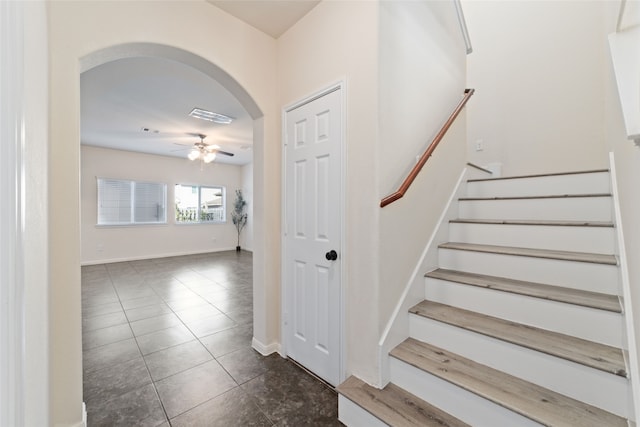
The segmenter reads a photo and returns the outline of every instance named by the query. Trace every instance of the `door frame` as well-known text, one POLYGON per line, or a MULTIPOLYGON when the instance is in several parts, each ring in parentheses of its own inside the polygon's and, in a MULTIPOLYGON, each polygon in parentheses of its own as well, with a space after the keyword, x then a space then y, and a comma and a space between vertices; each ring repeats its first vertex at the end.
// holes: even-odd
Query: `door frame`
POLYGON ((339 198, 341 207, 339 214, 341 226, 339 251, 341 264, 340 274, 339 315, 339 384, 346 380, 346 335, 345 331, 346 307, 346 291, 347 263, 345 223, 346 217, 346 104, 346 80, 343 78, 334 83, 282 108, 281 139, 282 154, 281 159, 281 213, 281 299, 280 321, 281 329, 281 346, 280 355, 286 358, 288 354, 287 297, 290 290, 287 284, 286 265, 287 241, 286 242, 287 219, 286 204, 287 200, 286 185, 286 168, 287 152, 286 148, 287 136, 286 130, 287 120, 287 113, 336 91, 340 91, 341 121, 339 152, 341 156, 340 175, 341 189, 339 198))

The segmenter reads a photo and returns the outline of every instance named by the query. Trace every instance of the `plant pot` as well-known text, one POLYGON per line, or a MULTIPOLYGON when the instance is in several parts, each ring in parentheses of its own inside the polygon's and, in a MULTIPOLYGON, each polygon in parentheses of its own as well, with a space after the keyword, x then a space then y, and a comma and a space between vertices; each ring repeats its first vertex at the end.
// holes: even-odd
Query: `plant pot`
POLYGON ((241 246, 236 246, 236 252, 240 252, 241 250, 241 246))

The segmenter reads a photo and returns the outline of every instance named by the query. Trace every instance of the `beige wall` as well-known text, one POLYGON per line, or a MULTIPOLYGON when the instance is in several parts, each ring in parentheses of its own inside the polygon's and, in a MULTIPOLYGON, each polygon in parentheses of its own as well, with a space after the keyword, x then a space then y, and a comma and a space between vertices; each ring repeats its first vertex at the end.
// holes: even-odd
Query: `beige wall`
POLYGON ((236 230, 231 220, 235 190, 243 187, 240 166, 217 163, 201 166, 200 162, 194 162, 184 159, 100 148, 82 145, 81 155, 81 264, 89 264, 209 252, 234 249, 236 245, 236 230), (124 226, 97 226, 97 193, 96 178, 112 178, 165 183, 167 187, 167 223, 162 225, 124 226), (221 186, 226 189, 226 224, 175 224, 174 184, 221 186))
POLYGON ((346 317, 344 321, 346 337, 346 368, 348 374, 354 374, 371 383, 377 382, 377 361, 376 344, 379 334, 376 308, 379 282, 376 272, 378 242, 376 232, 379 212, 378 195, 374 188, 376 180, 377 120, 377 48, 378 2, 348 1, 327 1, 321 3, 278 40, 279 104, 281 108, 307 97, 342 79, 346 82, 345 162, 346 210, 345 237, 343 258, 346 317))
POLYGON ((604 143, 604 80, 605 40, 602 36, 603 20, 603 1, 462 1, 474 50, 468 60, 468 85, 478 90, 468 109, 468 123, 469 159, 481 165, 500 161, 504 165, 503 174, 515 174, 564 171, 607 167, 607 158, 604 143), (484 151, 475 152, 475 141, 483 139, 484 151))
POLYGON ((385 211, 379 208, 380 199, 390 191, 412 165, 415 157, 433 137, 462 96, 465 80, 465 58, 464 47, 453 4, 449 2, 323 2, 278 40, 280 103, 282 107, 300 100, 341 79, 346 82, 346 183, 346 207, 344 268, 346 348, 346 371, 374 384, 380 383, 377 343, 442 209, 430 209, 432 205, 443 206, 462 168, 465 156, 464 131, 457 133, 458 142, 440 150, 437 164, 424 174, 414 195, 385 211), (431 198, 418 197, 428 192, 431 198))
POLYGON ((263 251, 257 258, 255 316, 260 322, 254 333, 259 340, 266 342, 278 341, 278 313, 266 309, 264 295, 277 294, 279 279, 278 259, 279 245, 275 244, 276 250, 264 251, 279 241, 279 204, 262 206, 264 189, 280 188, 279 160, 279 112, 276 107, 275 40, 202 1, 128 2, 49 1, 50 102, 49 106, 50 140, 49 164, 50 276, 51 373, 52 425, 77 425, 81 422, 82 380, 80 301, 80 130, 79 79, 82 60, 93 52, 123 43, 148 42, 180 48, 208 60, 232 76, 257 104, 264 115, 253 135, 259 142, 255 149, 255 189, 256 209, 262 210, 254 225, 257 237, 255 251, 263 251))
MULTIPOLYGON (((429 2, 398 1, 382 2, 380 7, 379 86, 379 178, 378 185, 380 198, 394 192, 415 163, 416 156, 421 155, 462 98, 466 81, 466 50, 453 2, 429 2)), ((378 273, 380 278, 379 307, 379 327, 383 329, 389 320, 430 236, 438 224, 439 217, 457 181, 466 161, 464 114, 426 165, 404 198, 381 210, 379 227, 380 251, 378 273)))

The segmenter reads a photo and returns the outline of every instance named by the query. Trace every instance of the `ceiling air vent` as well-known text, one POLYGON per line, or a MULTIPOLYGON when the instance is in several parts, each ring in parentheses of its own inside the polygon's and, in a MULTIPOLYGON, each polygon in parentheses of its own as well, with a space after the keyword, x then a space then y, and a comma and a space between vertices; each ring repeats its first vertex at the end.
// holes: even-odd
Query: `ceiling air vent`
POLYGON ((189 116, 200 119, 209 121, 220 124, 230 124, 234 119, 231 117, 221 114, 213 112, 198 108, 194 108, 189 114, 189 116))

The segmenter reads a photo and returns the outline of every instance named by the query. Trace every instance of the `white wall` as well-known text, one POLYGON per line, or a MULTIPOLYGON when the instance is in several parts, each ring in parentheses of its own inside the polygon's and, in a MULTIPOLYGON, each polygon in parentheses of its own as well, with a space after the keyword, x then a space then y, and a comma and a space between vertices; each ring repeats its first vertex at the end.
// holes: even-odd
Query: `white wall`
POLYGON ((465 81, 464 44, 457 22, 453 2, 323 2, 278 40, 280 103, 283 107, 304 98, 341 79, 346 80, 346 195, 345 252, 342 259, 345 270, 347 371, 375 385, 380 382, 377 343, 440 211, 430 209, 431 203, 444 203, 464 163, 465 151, 464 125, 457 130, 458 143, 439 150, 439 162, 423 180, 428 183, 414 193, 430 192, 433 198, 409 198, 384 211, 379 208, 380 199, 394 188, 413 164, 414 158, 434 136, 462 96, 465 81))
POLYGON ((378 2, 348 1, 326 1, 321 3, 278 40, 279 106, 283 108, 309 96, 340 80, 345 79, 346 117, 345 129, 346 159, 346 175, 345 180, 346 214, 344 252, 341 257, 343 261, 346 317, 343 321, 346 335, 346 365, 348 374, 353 374, 371 383, 377 382, 378 366, 376 343, 379 334, 377 313, 378 279, 375 268, 377 264, 377 223, 379 212, 377 191, 371 189, 376 181, 377 131, 377 75, 378 2))
POLYGON ((254 198, 256 208, 260 207, 260 215, 255 215, 254 268, 254 317, 257 321, 253 336, 263 342, 277 341, 279 334, 279 310, 271 295, 278 295, 279 267, 280 206, 276 203, 264 204, 263 192, 272 188, 280 188, 279 149, 279 112, 276 106, 276 44, 275 40, 203 1, 165 1, 161 2, 129 1, 57 1, 48 3, 50 127, 49 162, 49 259, 41 262, 50 265, 50 311, 51 339, 50 344, 52 419, 50 424, 64 426, 79 425, 82 414, 82 373, 80 295, 80 72, 88 57, 100 61, 92 53, 127 43, 153 43, 183 50, 182 59, 188 60, 194 55, 226 72, 227 78, 223 85, 233 84, 246 91, 240 101, 248 111, 247 102, 254 101, 257 106, 252 111, 264 114, 254 123, 254 171, 255 175, 254 198))
POLYGON ((605 41, 602 37, 602 1, 486 1, 464 0, 463 5, 474 50, 468 60, 468 85, 478 90, 468 108, 469 159, 481 165, 493 162, 502 162, 504 174, 516 174, 602 168, 608 166, 604 140, 604 79, 605 41), (475 151, 475 141, 483 139, 484 151, 475 151))
MULTIPOLYGON (((466 50, 453 1, 439 2, 394 1, 380 3, 379 104, 379 118, 378 195, 382 197, 394 192, 415 163, 416 156, 421 155, 462 98, 466 81, 466 50)), ((405 287, 430 236, 437 225, 440 214, 454 187, 466 161, 465 118, 463 114, 437 149, 405 196, 387 207, 381 209, 379 229, 380 249, 378 272, 380 278, 379 307, 379 328, 384 328, 405 287)))
POLYGON ((25 366, 25 403, 24 407, 25 419, 25 426, 42 426, 50 423, 50 397, 49 390, 51 369, 48 358, 48 353, 50 346, 50 312, 49 308, 50 286, 49 266, 46 262, 49 258, 48 237, 49 233, 48 206, 49 198, 47 182, 49 168, 48 163, 48 76, 47 27, 46 4, 40 1, 24 2, 26 14, 25 53, 24 79, 26 83, 25 88, 25 176, 25 224, 24 297, 26 304, 24 315, 26 335, 24 340, 25 366))
POLYGON ((47 95, 48 61, 46 31, 46 7, 43 1, 28 2, 3 2, 0 6, 0 109, 0 196, 4 202, 0 208, 0 305, 0 425, 43 426, 49 423, 48 304, 49 278, 48 274, 47 219, 47 95))
POLYGON ((236 230, 231 220, 235 190, 241 188, 241 166, 213 163, 206 165, 184 159, 101 148, 82 145, 81 153, 81 264, 89 264, 229 250, 233 250, 236 245, 236 230), (167 184, 167 224, 131 226, 97 226, 97 186, 96 181, 97 177, 156 182, 167 184), (177 224, 175 220, 174 184, 221 186, 226 189, 226 223, 216 224, 177 224))
MULTIPOLYGON (((608 167, 608 150, 614 153, 617 172, 622 222, 631 288, 631 304, 634 317, 636 353, 640 352, 640 265, 636 262, 640 257, 640 233, 637 221, 640 216, 640 147, 627 139, 606 35, 615 31, 620 1, 578 1, 564 2, 536 1, 498 2, 469 0, 463 2, 474 49, 468 64, 468 85, 477 88, 477 93, 468 110, 468 125, 469 157, 477 163, 503 162, 505 174, 602 168, 608 167), (477 153, 474 149, 476 139, 484 139, 485 150, 477 153)), ((628 1, 622 28, 637 28, 640 24, 640 7, 638 1, 628 1)))
POLYGON ((253 163, 242 166, 241 170, 243 195, 247 203, 247 224, 241 234, 241 245, 243 250, 253 251, 253 225, 254 221, 253 214, 253 209, 254 205, 253 198, 253 163))
MULTIPOLYGON (((627 139, 620 102, 611 61, 608 59, 605 64, 606 78, 605 82, 606 94, 606 137, 608 149, 614 153, 617 175, 617 180, 620 203, 622 225, 627 259, 635 334, 636 354, 640 354, 640 262, 640 229, 638 222, 640 215, 640 192, 638 188, 640 181, 640 147, 627 139)), ((618 14, 618 2, 606 3, 605 24, 603 37, 615 31, 618 14)), ((640 9, 637 2, 629 2, 627 12, 624 19, 625 27, 632 28, 640 25, 640 9)), ((636 420, 640 415, 640 399, 636 394, 636 420)), ((635 373, 639 373, 640 367, 636 366, 635 373)), ((631 374, 635 372, 632 367, 631 374)))

